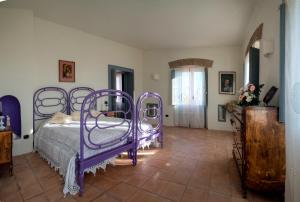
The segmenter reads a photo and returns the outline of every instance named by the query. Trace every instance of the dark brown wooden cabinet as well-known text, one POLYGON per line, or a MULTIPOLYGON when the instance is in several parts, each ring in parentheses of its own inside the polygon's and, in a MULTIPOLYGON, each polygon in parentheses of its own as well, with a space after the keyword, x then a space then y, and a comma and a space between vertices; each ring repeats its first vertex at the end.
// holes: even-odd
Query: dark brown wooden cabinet
POLYGON ((244 195, 246 198, 246 192, 248 188, 254 189, 260 191, 274 192, 273 191, 284 193, 285 173, 285 142, 284 125, 278 122, 278 109, 275 107, 251 107, 253 106, 244 108, 236 107, 234 111, 231 114, 231 123, 233 127, 233 157, 236 163, 241 179, 242 187, 244 191, 244 195))
POLYGON ((1 131, 0 134, 0 166, 9 166, 9 170, 11 175, 13 174, 13 170, 12 153, 12 132, 10 131, 1 131))

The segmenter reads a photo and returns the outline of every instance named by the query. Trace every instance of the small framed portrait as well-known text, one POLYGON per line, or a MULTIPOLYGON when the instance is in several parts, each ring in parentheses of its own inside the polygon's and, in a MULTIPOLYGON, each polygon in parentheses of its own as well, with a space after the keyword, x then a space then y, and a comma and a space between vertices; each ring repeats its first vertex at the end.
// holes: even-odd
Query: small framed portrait
POLYGON ((236 72, 226 71, 223 71, 219 72, 219 94, 224 94, 235 95, 236 93, 236 72))
POLYGON ((59 82, 75 82, 75 62, 69 61, 59 60, 59 82))
POLYGON ((147 113, 147 117, 149 117, 153 118, 157 116, 158 114, 158 104, 154 103, 147 103, 146 105, 147 113))
POLYGON ((226 110, 225 105, 218 105, 218 121, 221 122, 226 122, 226 110))

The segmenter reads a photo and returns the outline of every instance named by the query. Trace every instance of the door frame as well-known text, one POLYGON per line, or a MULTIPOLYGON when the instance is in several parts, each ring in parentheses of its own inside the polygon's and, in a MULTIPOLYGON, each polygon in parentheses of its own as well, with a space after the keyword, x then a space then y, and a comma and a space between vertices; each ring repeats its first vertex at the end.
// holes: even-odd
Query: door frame
MULTIPOLYGON (((125 72, 132 73, 133 75, 133 84, 134 84, 134 73, 134 69, 118 66, 109 64, 108 67, 108 88, 111 89, 112 89, 112 87, 111 74, 112 70, 123 72, 125 72)), ((136 85, 133 85, 133 86, 133 94, 134 96, 135 86, 136 85)))
MULTIPOLYGON (((130 68, 120 67, 121 66, 111 65, 109 63, 108 68, 108 88, 111 89, 116 89, 114 84, 113 86, 113 82, 112 80, 113 76, 114 78, 116 77, 112 75, 114 71, 115 72, 130 73, 132 76, 132 92, 128 92, 127 93, 134 98, 135 91, 134 74, 134 70, 130 68), (132 96, 131 94, 132 93, 132 96)), ((114 102, 111 96, 110 98, 109 105, 109 109, 113 109, 114 107, 114 102)))

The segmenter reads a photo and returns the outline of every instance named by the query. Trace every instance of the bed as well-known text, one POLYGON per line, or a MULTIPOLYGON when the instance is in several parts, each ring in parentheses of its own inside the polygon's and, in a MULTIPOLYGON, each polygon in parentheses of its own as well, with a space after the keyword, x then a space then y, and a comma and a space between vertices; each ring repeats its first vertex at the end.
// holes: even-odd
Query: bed
POLYGON ((139 97, 136 107, 134 106, 132 98, 127 94, 121 91, 111 90, 104 90, 94 91, 92 88, 82 87, 71 89, 68 94, 64 89, 56 87, 46 87, 38 90, 34 93, 33 102, 34 149, 53 167, 65 178, 64 194, 70 193, 74 195, 79 192, 81 196, 83 192, 84 172, 94 172, 99 168, 105 169, 106 165, 113 162, 117 155, 125 151, 132 160, 133 165, 136 165, 137 149, 158 139, 161 146, 163 141, 162 136, 162 101, 160 95, 153 93, 145 93, 139 97), (123 113, 123 118, 115 118, 107 117, 105 112, 97 112, 97 106, 100 102, 101 98, 105 98, 106 102, 111 97, 119 97, 129 106, 127 111, 118 111, 118 113, 123 113), (80 110, 80 116, 78 120, 73 120, 66 123, 49 123, 49 119, 57 112, 61 112, 69 115, 80 110), (156 99, 158 108, 143 108, 143 103, 147 98, 156 99), (149 124, 146 115, 148 110, 156 111, 156 116, 152 116, 151 120, 158 120, 158 124, 153 127, 149 124), (128 116, 132 118, 127 119, 128 116))

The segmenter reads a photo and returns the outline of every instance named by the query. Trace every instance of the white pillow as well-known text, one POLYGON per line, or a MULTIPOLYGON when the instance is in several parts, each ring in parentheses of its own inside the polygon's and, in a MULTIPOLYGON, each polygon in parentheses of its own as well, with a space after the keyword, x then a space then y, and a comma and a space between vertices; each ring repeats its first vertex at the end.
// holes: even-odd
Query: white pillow
POLYGON ((68 115, 61 112, 56 112, 52 117, 61 118, 63 118, 68 115))
POLYGON ((55 113, 49 121, 49 123, 57 124, 61 124, 70 123, 72 119, 71 118, 70 116, 60 112, 56 112, 58 113, 55 113))
POLYGON ((71 116, 72 120, 75 121, 80 121, 80 111, 76 111, 72 113, 71 116))

